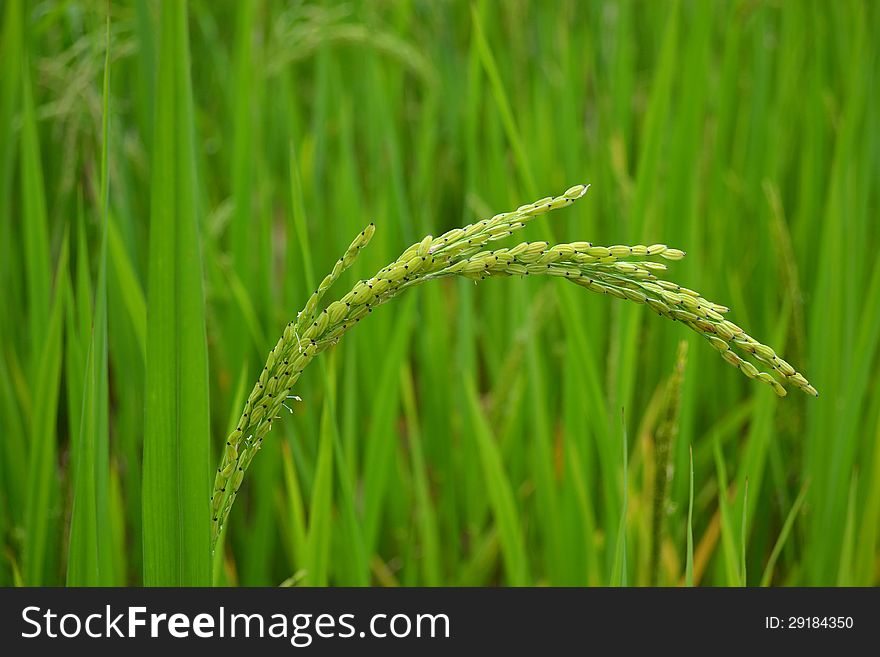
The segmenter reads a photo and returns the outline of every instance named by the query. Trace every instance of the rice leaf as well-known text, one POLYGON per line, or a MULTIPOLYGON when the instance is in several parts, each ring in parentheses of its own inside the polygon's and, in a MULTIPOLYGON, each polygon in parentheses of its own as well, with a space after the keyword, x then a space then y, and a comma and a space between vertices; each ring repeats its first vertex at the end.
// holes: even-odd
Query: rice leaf
POLYGON ((159 60, 155 110, 146 345, 147 349, 143 487, 144 583, 149 586, 210 585, 211 579, 209 503, 210 475, 209 390, 204 298, 194 150, 193 117, 186 7, 183 3, 162 3, 160 14, 159 60))
POLYGON ((694 558, 693 521, 694 485, 693 449, 689 447, 689 497, 687 523, 686 567, 685 580, 686 587, 694 587, 694 558))
POLYGON ((809 488, 808 482, 805 482, 790 509, 786 517, 779 535, 773 547, 761 577, 760 586, 765 587, 771 584, 776 563, 791 533, 794 523, 806 497, 806 494, 809 488))
POLYGON ((328 574, 330 566, 330 546, 332 526, 331 521, 332 513, 333 451, 333 429, 332 424, 336 421, 332 418, 330 401, 328 395, 323 406, 315 480, 310 507, 309 520, 307 561, 304 566, 305 572, 303 584, 311 586, 326 586, 328 582, 328 574))
POLYGON ((100 167, 100 204, 102 215, 98 278, 96 290, 91 335, 85 366, 79 429, 77 438, 67 571, 67 585, 72 586, 108 586, 114 583, 114 555, 111 530, 109 446, 107 280, 107 238, 109 219, 109 190, 108 167, 110 93, 110 20, 108 15, 106 31, 103 92, 102 145, 100 167))
POLYGON ((27 478, 27 492, 24 527, 25 531, 23 567, 24 582, 30 587, 57 584, 53 568, 58 556, 50 552, 55 542, 60 512, 57 470, 57 450, 55 432, 57 416, 62 356, 63 292, 67 284, 68 248, 68 234, 65 233, 56 269, 55 288, 41 353, 35 372, 34 405, 40 411, 32 415, 30 425, 30 441, 27 478))
POLYGON ((628 464, 628 443, 625 416, 622 410, 621 415, 623 455, 623 480, 622 506, 616 540, 614 558, 610 582, 612 586, 627 586, 627 544, 626 529, 628 510, 629 469, 628 464))
POLYGON ((132 329, 135 335, 142 363, 146 363, 146 303, 143 290, 116 224, 111 218, 108 225, 108 251, 113 268, 113 278, 119 286, 122 293, 121 296, 127 310, 132 329))
POLYGON ((506 579, 511 586, 526 586, 530 581, 525 539, 516 507, 513 491, 494 438, 484 415, 473 381, 468 378, 465 382, 465 390, 467 398, 471 431, 477 446, 482 470, 494 520, 497 526, 506 579))

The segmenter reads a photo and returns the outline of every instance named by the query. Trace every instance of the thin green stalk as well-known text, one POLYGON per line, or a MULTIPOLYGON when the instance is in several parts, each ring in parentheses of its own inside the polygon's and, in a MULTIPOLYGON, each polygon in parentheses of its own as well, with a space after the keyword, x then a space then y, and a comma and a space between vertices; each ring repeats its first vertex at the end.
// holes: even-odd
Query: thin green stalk
POLYGON ((622 409, 621 414, 622 438, 623 454, 622 458, 623 468, 623 481, 622 504, 616 541, 610 585, 623 587, 627 586, 627 550, 626 527, 628 512, 629 469, 628 462, 628 444, 625 415, 622 409))
POLYGON ((694 545, 693 530, 694 483, 693 451, 692 447, 689 447, 689 497, 687 523, 686 567, 685 580, 686 587, 694 587, 694 554, 693 549, 694 545))
POLYGON ((776 563, 789 536, 790 536, 794 523, 803 504, 809 487, 808 482, 805 482, 786 517, 779 535, 773 547, 770 555, 767 561, 760 583, 760 587, 766 587, 770 585, 773 576, 776 563))

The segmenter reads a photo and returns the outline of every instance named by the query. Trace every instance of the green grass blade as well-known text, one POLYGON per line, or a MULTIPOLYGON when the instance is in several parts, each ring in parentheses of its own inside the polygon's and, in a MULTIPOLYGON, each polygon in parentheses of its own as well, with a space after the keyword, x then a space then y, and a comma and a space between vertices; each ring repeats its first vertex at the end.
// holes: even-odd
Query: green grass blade
POLYGON ((291 220, 299 249, 304 278, 309 290, 315 290, 315 277, 312 259, 312 252, 306 222, 306 212, 297 153, 292 142, 289 149, 289 185, 292 207, 291 220))
POLYGON ((474 383, 469 379, 465 379, 465 386, 470 418, 470 425, 477 447, 486 488, 493 514, 498 530, 505 570, 506 582, 513 586, 524 586, 530 583, 527 555, 524 536, 510 481, 504 468, 499 450, 483 412, 474 383))
MULTIPOLYGON (((248 313, 241 313, 236 305, 232 305, 224 322, 224 334, 228 336, 227 355, 233 368, 246 359, 253 349, 246 339, 249 331, 253 332, 254 312, 253 301, 257 311, 263 310, 264 286, 259 274, 261 266, 262 222, 256 215, 253 199, 256 152, 253 138, 254 126, 252 105, 256 102, 255 94, 259 76, 253 76, 254 19, 259 9, 259 2, 237 2, 234 14, 234 43, 228 88, 231 118, 231 155, 230 159, 233 209, 228 232, 231 261, 228 274, 234 283, 231 290, 238 305, 246 298, 248 313)), ((266 343, 262 341, 256 345, 259 350, 264 349, 266 343)))
POLYGON ((142 362, 146 364, 146 303, 143 290, 121 236, 115 222, 111 219, 108 226, 108 251, 113 267, 113 276, 122 291, 121 296, 127 310, 132 329, 135 335, 142 362))
POLYGON ((686 571, 685 576, 685 583, 687 587, 693 587, 694 583, 694 552, 693 523, 694 491, 694 475, 693 452, 692 448, 689 448, 689 499, 687 521, 686 571))
MULTIPOLYGON (((345 539, 345 545, 350 554, 345 571, 349 577, 343 584, 354 586, 368 586, 370 582, 370 570, 362 524, 356 510, 355 484, 347 454, 341 439, 338 423, 334 423, 333 430, 335 463, 339 482, 340 494, 340 512, 341 534, 345 539)), ((337 416, 336 407, 336 398, 331 400, 333 416, 337 416)))
POLYGON ((128 571, 129 554, 126 543, 126 530, 125 505, 119 471, 115 463, 110 463, 109 468, 109 515, 110 521, 106 523, 111 553, 109 557, 105 556, 108 564, 112 564, 112 573, 109 581, 115 586, 122 586, 126 584, 126 575, 128 571))
POLYGON ((364 458, 364 472, 363 487, 364 505, 363 518, 365 547, 368 554, 372 554, 376 547, 385 497, 388 491, 389 474, 396 444, 395 422, 400 400, 399 370, 408 350, 411 332, 413 328, 415 303, 413 298, 407 298, 403 303, 396 320, 396 325, 388 343, 390 348, 384 353, 383 368, 376 383, 376 389, 382 391, 375 401, 370 426, 365 438, 366 450, 364 458))
POLYGON ((623 456, 623 480, 622 507, 618 529, 611 578, 611 586, 627 586, 627 543, 626 528, 628 509, 629 472, 628 461, 628 442, 625 415, 621 412, 623 456))
MULTIPOLYGON (((21 526, 27 489, 26 475, 28 470, 25 420, 17 403, 6 352, 14 343, 16 332, 12 317, 22 301, 16 291, 22 265, 21 256, 14 247, 16 240, 3 238, 0 242, 0 286, 5 291, 0 297, 0 396, 0 423, 9 437, 20 437, 20 439, 0 439, 0 474, 3 480, 0 484, 0 506, 5 507, 0 512, 7 524, 0 538, 0 548, 12 553, 6 538, 11 527, 21 526)), ((18 135, 14 125, 21 93, 22 58, 24 49, 23 36, 22 3, 18 0, 9 0, 4 7, 0 37, 0 235, 13 236, 13 175, 16 158, 18 135)), ((0 572, 0 577, 5 585, 7 573, 4 567, 0 572)), ((6 559, 0 559, 5 565, 6 559)), ((14 564, 10 569, 14 573, 14 564)))
POLYGON ((530 340, 526 349, 528 384, 528 393, 532 422, 532 453, 535 483, 537 488, 535 492, 543 529, 542 533, 545 538, 545 560, 550 583, 556 583, 564 580, 560 569, 563 565, 561 535, 559 529, 561 524, 558 487, 554 461, 554 445, 552 433, 553 424, 550 419, 549 401, 542 392, 547 388, 535 341, 530 340))
POLYGON ((786 517, 779 535, 772 549, 760 581, 760 586, 765 587, 770 585, 773 577, 775 566, 784 546, 790 535, 796 519, 806 497, 809 485, 805 482, 790 509, 786 517))
POLYGON ((329 395, 325 400, 322 414, 317 465, 309 515, 308 548, 303 584, 311 586, 326 586, 328 582, 328 574, 330 567, 330 546, 332 526, 331 522, 333 489, 333 426, 334 420, 331 413, 331 406, 329 395))
POLYGON ((51 300, 51 285, 50 250, 44 176, 33 94, 27 64, 23 69, 23 99, 21 149, 21 175, 25 265, 31 359, 34 366, 39 360, 48 325, 51 300))
MULTIPOLYGON (((54 297, 51 290, 50 248, 44 174, 34 98, 28 62, 23 60, 21 80, 22 94, 21 167, 22 221, 28 326, 28 377, 33 396, 30 421, 30 438, 25 525, 24 579, 27 584, 36 586, 56 583, 54 566, 59 557, 55 552, 59 497, 58 492, 55 425, 58 402, 62 353, 62 325, 64 292, 67 286, 67 239, 66 235, 56 271, 54 297)), ((14 21, 16 9, 11 7, 6 19, 14 21)), ((8 27, 14 32, 16 28, 10 23, 8 27)))
POLYGON ((415 509, 421 552, 421 568, 423 572, 423 580, 425 586, 440 586, 441 580, 440 544, 435 510, 431 498, 419 421, 411 370, 405 365, 401 372, 402 398, 406 420, 411 457, 411 464, 415 494, 415 509))
MULTIPOLYGON (((4 502, 8 505, 9 518, 12 523, 20 523, 26 495, 27 481, 27 441, 7 439, 0 441, 2 453, 3 489, 6 498, 4 502)), ((20 413, 15 401, 15 397, 5 353, 0 352, 0 419, 3 423, 7 436, 11 437, 16 436, 23 437, 27 433, 20 413)))
POLYGON ((480 59, 489 80, 497 106, 521 176, 526 191, 529 197, 537 197, 537 188, 525 148, 514 118, 512 109, 503 85, 499 71, 484 31, 478 10, 472 3, 471 8, 471 18, 473 29, 473 33, 480 59))
POLYGON ((743 586, 747 586, 746 550, 747 536, 748 500, 749 481, 746 477, 744 484, 742 508, 740 539, 740 580, 743 586))
POLYGON ((713 450, 715 461, 718 485, 718 502, 721 519, 721 534, 723 549, 723 560, 728 586, 738 586, 742 585, 740 566, 737 559, 737 554, 735 536, 728 497, 729 492, 727 472, 719 441, 716 436, 713 441, 713 450))
POLYGON ((880 524, 880 416, 878 416, 874 437, 873 459, 868 473, 869 483, 869 488, 863 514, 864 519, 859 529, 856 563, 857 567, 857 584, 862 585, 872 585, 875 580, 875 558, 878 553, 878 524, 880 524))
POLYGON ((76 460, 73 481, 73 495, 68 552, 67 585, 72 586, 106 586, 114 583, 112 534, 111 536, 109 443, 107 301, 107 236, 109 220, 109 191, 108 168, 110 71, 110 22, 108 16, 106 31, 103 95, 102 145, 100 167, 100 205, 102 213, 99 267, 90 342, 85 366, 76 460))
MULTIPOLYGON (((226 276, 226 283, 234 301, 236 314, 243 322, 251 336, 253 344, 261 349, 267 344, 265 333, 255 310, 254 304, 246 288, 234 270, 229 269, 224 272, 226 276)), ((244 342, 245 333, 238 335, 240 341, 244 342)))
MULTIPOLYGON (((0 34, 0 235, 11 235, 13 216, 11 211, 13 174, 15 160, 17 135, 14 120, 17 114, 20 96, 23 49, 22 18, 22 4, 20 0, 7 0, 2 17, 3 22, 0 34)), ((16 267, 19 258, 13 247, 14 239, 3 239, 0 243, 0 281, 6 293, 0 307, 4 314, 11 312, 14 302, 12 282, 17 278, 16 267)))
POLYGON ((144 584, 149 585, 209 585, 211 581, 210 538, 210 455, 208 367, 199 223, 197 212, 197 183, 194 158, 193 122, 186 6, 181 3, 166 3, 161 6, 161 26, 155 112, 147 322, 146 398, 143 473, 144 584))
POLYGON ((846 515, 842 540, 842 547, 837 568, 836 586, 841 587, 854 586, 854 561, 856 525, 856 516, 857 508, 856 495, 858 488, 858 477, 854 476, 850 483, 846 509, 846 515))
POLYGON ((305 508, 302 499, 300 483, 292 457, 289 445, 285 442, 282 447, 283 468, 286 494, 286 510, 289 517, 288 522, 289 535, 286 537, 290 540, 291 565, 294 572, 301 571, 304 566, 308 549, 305 508))
POLYGON ((68 238, 65 234, 56 270, 54 296, 50 310, 41 356, 37 365, 34 392, 34 408, 39 410, 31 418, 27 494, 25 516, 24 582, 30 586, 57 584, 53 565, 58 556, 49 551, 54 544, 60 512, 57 472, 57 452, 55 430, 57 416, 62 356, 63 292, 67 284, 68 238))

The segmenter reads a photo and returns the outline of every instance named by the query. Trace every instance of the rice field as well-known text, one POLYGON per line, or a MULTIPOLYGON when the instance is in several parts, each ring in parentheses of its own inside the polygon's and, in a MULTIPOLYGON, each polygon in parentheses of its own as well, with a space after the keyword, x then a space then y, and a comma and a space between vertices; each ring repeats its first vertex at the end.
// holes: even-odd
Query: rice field
POLYGON ((0 585, 441 586, 874 586, 880 583, 880 355, 880 119, 880 7, 870 1, 732 1, 374 2, 2 0, 0 18, 0 585))

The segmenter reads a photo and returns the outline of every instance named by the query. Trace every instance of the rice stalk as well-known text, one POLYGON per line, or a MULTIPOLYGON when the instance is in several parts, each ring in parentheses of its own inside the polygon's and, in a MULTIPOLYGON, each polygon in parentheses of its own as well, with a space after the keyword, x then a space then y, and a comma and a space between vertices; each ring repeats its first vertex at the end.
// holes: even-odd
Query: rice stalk
POLYGON ((590 185, 575 185, 559 196, 548 197, 464 227, 451 230, 436 238, 430 235, 406 249, 399 258, 368 279, 359 281, 346 295, 319 309, 325 294, 373 237, 375 226, 371 223, 356 237, 278 340, 245 404, 239 422, 227 438, 212 492, 212 549, 230 511, 246 471, 281 410, 292 396, 294 385, 315 356, 336 344, 347 331, 374 309, 412 287, 430 280, 459 276, 478 281, 496 277, 546 275, 563 278, 586 289, 648 306, 657 314, 682 324, 706 338, 724 359, 748 377, 769 385, 780 396, 786 396, 784 381, 816 397, 818 393, 808 380, 774 352, 723 316, 730 309, 705 299, 697 292, 657 277, 667 266, 651 258, 678 261, 686 254, 663 244, 602 246, 584 241, 551 245, 542 241, 521 243, 512 248, 486 249, 489 243, 508 237, 539 215, 570 205, 586 193, 590 185), (771 371, 761 371, 748 357, 771 371))

